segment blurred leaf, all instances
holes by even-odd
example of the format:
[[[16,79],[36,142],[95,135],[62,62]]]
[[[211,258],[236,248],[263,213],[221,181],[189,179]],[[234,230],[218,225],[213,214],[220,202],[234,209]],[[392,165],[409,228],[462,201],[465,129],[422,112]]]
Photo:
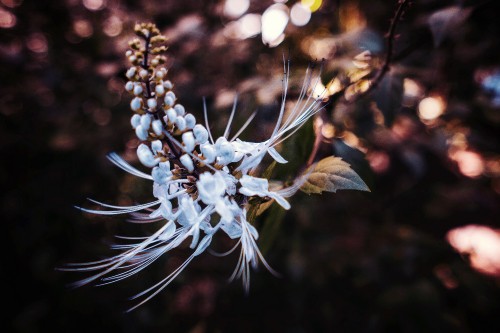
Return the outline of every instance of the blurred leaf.
[[[324,191],[331,192],[335,192],[338,190],[350,189],[354,190],[369,191],[367,186],[355,171],[351,169],[349,164],[343,161],[338,157],[330,156],[318,162],[315,166],[308,179],[301,189],[304,192],[309,194],[314,193],[321,193]],[[309,168],[305,173],[310,172]]]
[[[428,19],[428,23],[430,27],[434,40],[434,44],[436,47],[440,45],[445,38],[465,21],[471,13],[472,9],[468,8],[464,9],[459,6],[451,6],[433,13]]]
[[[385,126],[391,126],[395,117],[396,112],[401,108],[403,95],[403,77],[396,75],[392,75],[391,73],[387,73],[380,83],[377,89],[375,100],[377,106],[382,113],[384,117],[384,122]]]
[[[259,246],[262,253],[264,256],[270,248],[276,237],[281,230],[280,226],[285,216],[286,212],[281,206],[277,205],[273,205],[269,204],[270,208],[263,222],[263,227],[260,233],[260,242]],[[273,199],[270,203],[274,203]]]

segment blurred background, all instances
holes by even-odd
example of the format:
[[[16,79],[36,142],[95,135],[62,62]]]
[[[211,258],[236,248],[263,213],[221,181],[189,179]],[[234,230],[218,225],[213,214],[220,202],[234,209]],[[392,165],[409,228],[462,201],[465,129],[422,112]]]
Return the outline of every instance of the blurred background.
[[[86,331],[99,332],[500,332],[500,29],[496,1],[416,0],[406,4],[390,38],[393,47],[389,70],[375,88],[366,92],[368,82],[377,76],[386,59],[388,30],[399,3],[385,0],[306,0],[300,1],[198,0],[56,0],[46,1],[0,0],[0,92],[1,212],[6,231],[3,270],[8,279],[5,290],[8,318],[4,332]],[[107,218],[84,215],[72,205],[91,206],[86,197],[115,204],[143,203],[151,197],[150,185],[120,171],[105,159],[106,152],[117,151],[135,166],[137,141],[130,126],[129,96],[124,93],[125,53],[135,22],[154,21],[169,39],[168,65],[175,92],[187,109],[201,119],[202,98],[206,96],[214,131],[222,131],[236,93],[240,97],[236,122],[241,125],[255,109],[259,114],[243,137],[255,140],[268,136],[279,107],[284,56],[291,60],[290,100],[297,96],[306,67],[315,60],[322,65],[321,82],[331,97],[315,123],[322,140],[317,159],[333,154],[349,162],[371,188],[371,193],[348,191],[309,196],[299,193],[292,200],[292,210],[285,212],[274,206],[257,220],[261,246],[269,263],[283,276],[276,278],[262,267],[253,272],[250,293],[246,296],[239,281],[226,283],[237,261],[237,254],[220,259],[206,254],[199,258],[166,290],[131,314],[123,312],[135,303],[127,298],[154,284],[186,258],[187,250],[163,258],[146,271],[123,282],[105,287],[88,286],[73,290],[66,286],[83,275],[55,271],[64,264],[110,257],[115,235],[144,236],[152,230],[123,222],[125,217]],[[287,181],[307,161],[314,137],[311,123],[281,150],[291,163],[273,176]],[[215,250],[228,249],[222,241]]]

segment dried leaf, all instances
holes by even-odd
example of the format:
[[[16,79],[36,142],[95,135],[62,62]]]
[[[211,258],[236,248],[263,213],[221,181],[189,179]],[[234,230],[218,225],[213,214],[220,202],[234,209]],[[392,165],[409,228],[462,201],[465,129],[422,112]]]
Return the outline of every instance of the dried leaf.
[[[349,189],[353,190],[370,191],[368,187],[354,170],[350,168],[350,165],[338,157],[330,156],[320,161],[315,165],[313,170],[308,179],[301,189],[304,192],[309,194],[314,193],[322,193],[323,191],[334,192],[341,190]],[[310,171],[311,170],[307,170],[306,173]]]

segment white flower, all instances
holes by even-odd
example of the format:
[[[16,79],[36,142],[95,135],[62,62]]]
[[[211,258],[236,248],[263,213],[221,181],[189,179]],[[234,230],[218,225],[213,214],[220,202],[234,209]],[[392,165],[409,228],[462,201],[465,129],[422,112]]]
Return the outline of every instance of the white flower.
[[[269,188],[268,179],[253,177],[248,175],[244,175],[239,181],[242,186],[239,190],[240,193],[244,195],[249,196],[269,197],[273,199],[285,209],[290,209],[290,204],[278,193],[269,191],[268,186]]]

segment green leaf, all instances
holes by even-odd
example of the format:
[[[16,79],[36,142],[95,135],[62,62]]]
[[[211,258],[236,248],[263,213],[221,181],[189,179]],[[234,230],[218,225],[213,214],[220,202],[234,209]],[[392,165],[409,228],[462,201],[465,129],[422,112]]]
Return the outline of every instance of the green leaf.
[[[314,193],[321,193],[324,191],[331,192],[335,192],[338,190],[344,190],[348,189],[353,190],[370,191],[368,187],[355,171],[349,167],[350,165],[338,157],[330,156],[320,161],[315,165],[313,165],[314,169],[312,173],[309,167],[305,174],[311,172],[306,182],[301,189],[304,192],[309,194]]]

